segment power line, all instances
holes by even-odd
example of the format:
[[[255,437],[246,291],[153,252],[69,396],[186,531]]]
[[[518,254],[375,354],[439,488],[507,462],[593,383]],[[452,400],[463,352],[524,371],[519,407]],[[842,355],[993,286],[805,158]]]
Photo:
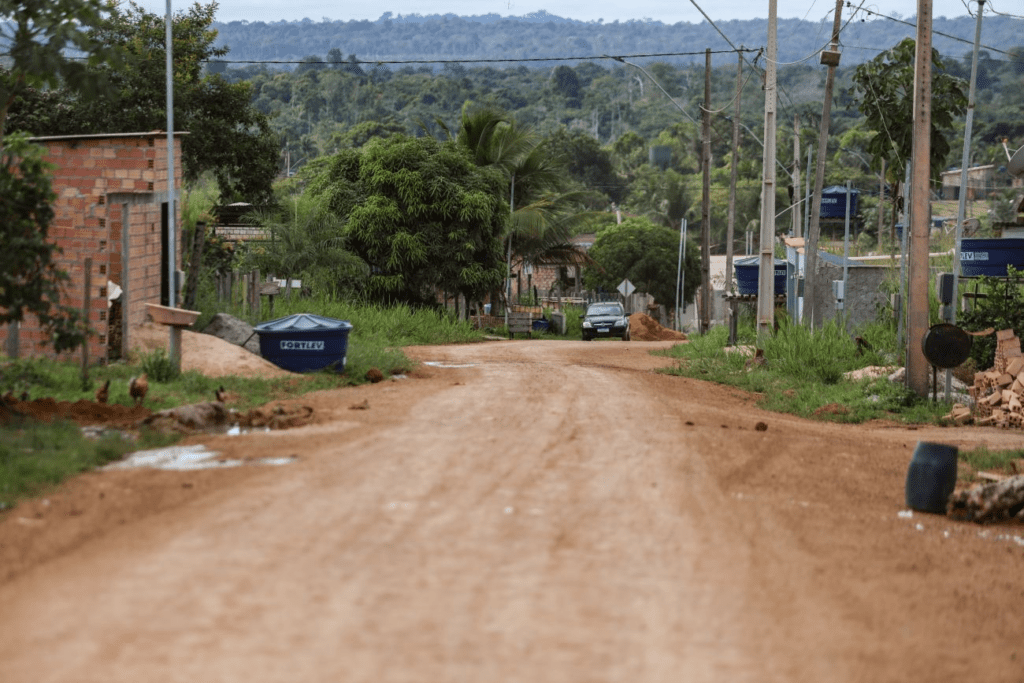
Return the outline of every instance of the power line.
[[[609,59],[620,61],[627,58],[646,58],[705,55],[705,50],[690,52],[649,53],[635,54],[523,58],[455,59],[376,60],[368,61],[359,60],[335,62],[322,61],[288,60],[205,60],[206,63],[233,64],[276,64],[299,65],[328,65],[333,66],[356,65],[409,64],[449,64],[545,62],[560,61],[593,61]],[[759,52],[751,48],[739,48],[732,50],[713,50],[711,54],[733,54],[739,52]]]
[[[885,15],[862,7],[859,7],[857,11],[879,17],[917,29],[917,24]],[[939,35],[952,40],[973,46],[975,41],[965,39],[932,29],[931,33],[935,35]],[[1009,52],[982,44],[980,47],[1009,56],[1011,56]],[[846,6],[852,6],[852,3],[848,2]]]

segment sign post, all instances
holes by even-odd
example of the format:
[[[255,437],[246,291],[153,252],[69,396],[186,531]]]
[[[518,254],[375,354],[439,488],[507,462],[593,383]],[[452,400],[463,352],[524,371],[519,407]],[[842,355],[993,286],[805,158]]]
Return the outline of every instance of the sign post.
[[[635,291],[635,286],[628,279],[624,279],[617,287],[618,292],[628,301],[628,299]],[[632,311],[627,310],[627,313],[631,313]],[[630,308],[627,304],[626,309]]]

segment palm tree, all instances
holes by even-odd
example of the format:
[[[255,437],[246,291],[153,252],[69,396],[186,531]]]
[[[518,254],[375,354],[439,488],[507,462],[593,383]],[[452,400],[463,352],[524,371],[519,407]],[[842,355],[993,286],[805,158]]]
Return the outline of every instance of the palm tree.
[[[538,265],[584,265],[590,262],[585,250],[570,241],[577,228],[593,219],[594,213],[580,210],[580,205],[589,193],[577,191],[566,191],[566,161],[552,155],[542,146],[543,139],[531,129],[492,109],[469,110],[467,105],[463,109],[460,127],[456,135],[451,136],[470,151],[477,165],[498,167],[508,176],[510,184],[509,197],[512,211],[509,231],[507,235],[509,273],[514,263],[530,263]]]
[[[325,208],[325,202],[303,196],[294,198],[293,206],[276,211],[256,211],[247,216],[248,223],[265,228],[272,239],[249,255],[251,263],[266,273],[272,273],[289,281],[299,277],[319,291],[333,292],[335,296],[350,295],[360,287],[369,273],[369,268],[359,257],[347,250],[342,231],[342,223],[335,214]]]

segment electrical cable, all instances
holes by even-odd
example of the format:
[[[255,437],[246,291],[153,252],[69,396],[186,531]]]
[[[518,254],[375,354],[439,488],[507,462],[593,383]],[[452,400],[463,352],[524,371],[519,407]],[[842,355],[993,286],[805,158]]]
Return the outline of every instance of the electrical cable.
[[[697,52],[681,52],[630,54],[618,56],[610,55],[575,56],[557,57],[482,59],[447,59],[443,60],[431,59],[407,60],[380,60],[364,61],[360,60],[336,62],[295,60],[205,60],[209,62],[224,64],[259,64],[318,65],[342,66],[350,65],[407,64],[450,64],[543,62],[564,61],[592,61],[609,58],[619,60],[626,58],[647,58],[681,56],[697,56],[706,54],[704,50]],[[712,50],[711,54],[732,54],[738,52],[758,52],[752,48],[741,48],[734,50]]]
[[[861,7],[858,11],[882,18],[917,29],[917,24],[892,17]],[[932,34],[939,35],[952,40],[973,46],[974,41],[961,38],[932,29]],[[1011,56],[1009,52],[983,44],[979,46],[990,51]]]

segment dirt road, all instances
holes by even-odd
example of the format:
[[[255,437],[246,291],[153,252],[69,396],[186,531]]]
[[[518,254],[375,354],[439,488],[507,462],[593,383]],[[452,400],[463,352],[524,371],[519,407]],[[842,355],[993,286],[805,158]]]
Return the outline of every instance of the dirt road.
[[[0,525],[0,540],[23,547],[20,562],[0,585],[0,678],[6,683],[225,682],[621,682],[1024,681],[1024,530],[1020,526],[978,527],[924,514],[901,516],[906,469],[917,440],[1020,446],[1020,434],[979,428],[911,430],[890,425],[840,426],[763,413],[742,392],[652,372],[667,361],[647,353],[668,343],[519,341],[408,350],[426,364],[417,378],[309,396],[320,422],[304,428],[266,434],[191,438],[232,458],[298,455],[295,465],[195,472],[102,472],[80,478],[56,494],[13,511]]]

